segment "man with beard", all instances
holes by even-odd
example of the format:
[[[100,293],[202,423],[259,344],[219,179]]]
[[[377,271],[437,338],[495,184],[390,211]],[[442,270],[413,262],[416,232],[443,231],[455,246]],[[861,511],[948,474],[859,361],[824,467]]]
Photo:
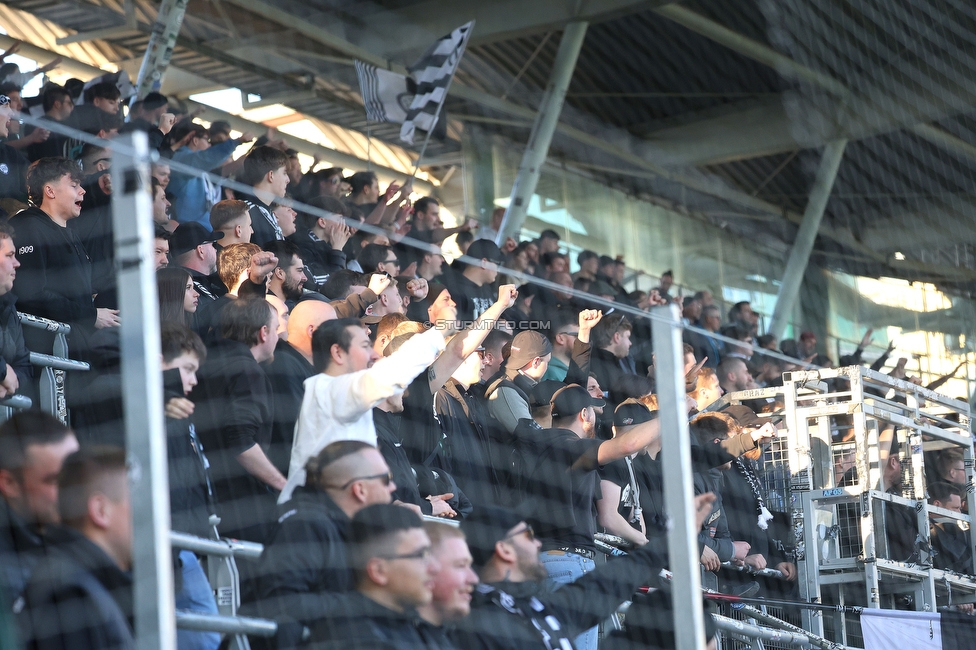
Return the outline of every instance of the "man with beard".
[[[391,356],[381,359],[372,346],[366,330],[358,319],[344,318],[324,323],[315,330],[312,340],[313,363],[319,374],[306,381],[304,398],[296,427],[287,484],[282,491],[279,503],[288,502],[295,487],[305,483],[305,463],[331,442],[347,439],[360,440],[376,446],[377,438],[371,410],[384,400],[405,390],[415,377],[426,370],[443,350],[456,325],[456,312],[450,310],[446,315],[450,317],[425,333],[416,335]]]
[[[275,295],[287,305],[292,310],[302,297],[304,284],[307,278],[304,272],[304,263],[301,257],[301,252],[297,245],[288,241],[272,241],[264,249],[274,254],[278,258],[278,263],[271,276],[268,287],[269,293]]]
[[[449,635],[456,647],[474,650],[490,650],[508,648],[537,649],[580,647],[573,645],[572,638],[608,617],[641,586],[651,584],[667,561],[666,539],[661,535],[625,556],[604,564],[573,582],[554,589],[539,558],[541,543],[535,536],[533,527],[512,510],[490,506],[478,510],[461,523],[481,582],[472,593],[469,615],[456,620]],[[696,496],[695,513],[699,527],[710,510],[713,495]],[[441,581],[435,579],[435,606]]]

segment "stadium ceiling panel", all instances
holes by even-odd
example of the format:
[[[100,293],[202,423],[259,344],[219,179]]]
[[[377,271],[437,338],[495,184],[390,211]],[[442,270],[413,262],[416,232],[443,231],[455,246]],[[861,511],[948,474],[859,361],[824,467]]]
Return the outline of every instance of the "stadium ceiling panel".
[[[397,144],[399,124],[366,124],[352,62],[356,57],[400,72],[440,35],[473,18],[477,25],[446,106],[450,127],[444,140],[433,139],[427,154],[430,160],[454,160],[460,153],[459,135],[468,124],[524,143],[554,59],[563,25],[580,19],[591,22],[550,153],[558,162],[638,195],[651,195],[673,201],[774,251],[791,245],[823,143],[841,135],[850,140],[815,248],[814,259],[819,264],[857,274],[931,280],[956,291],[976,291],[973,181],[976,177],[972,85],[955,73],[973,50],[965,39],[953,41],[955,61],[908,60],[902,72],[879,68],[902,91],[892,103],[886,95],[857,92],[857,76],[808,56],[802,34],[785,45],[757,0],[735,3],[616,0],[496,0],[480,3],[401,0],[197,0],[189,4],[172,63],[199,83],[236,87],[248,93],[274,99],[305,116]],[[121,0],[64,1],[10,0],[5,5],[48,21],[66,34],[91,33],[102,37],[65,47],[87,47],[116,62],[137,60],[145,48],[158,5],[146,0],[132,0],[134,22]],[[827,45],[869,67],[877,54],[834,27],[838,33],[822,35]],[[809,118],[804,99],[835,117],[819,123]],[[973,27],[950,16],[958,30],[972,35]],[[893,30],[909,17],[892,15]]]

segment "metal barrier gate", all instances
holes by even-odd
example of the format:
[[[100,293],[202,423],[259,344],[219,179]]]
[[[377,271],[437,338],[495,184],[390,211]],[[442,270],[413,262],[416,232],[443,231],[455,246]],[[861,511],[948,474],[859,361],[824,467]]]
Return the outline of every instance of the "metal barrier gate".
[[[860,641],[859,625],[844,606],[927,610],[976,601],[976,566],[969,566],[966,574],[934,569],[929,526],[934,516],[965,529],[972,525],[973,498],[967,499],[967,512],[957,513],[928,505],[927,483],[932,477],[931,453],[957,448],[964,458],[967,496],[973,494],[973,448],[969,404],[856,365],[848,368],[795,371],[784,374],[784,386],[729,394],[707,410],[720,410],[724,405],[755,400],[781,400],[785,429],[764,451],[761,478],[769,494],[768,508],[788,515],[793,522],[801,600],[838,606],[836,611],[803,610],[802,628],[841,644]],[[915,539],[910,557],[894,558],[890,534],[897,532]],[[885,490],[884,469],[889,453],[898,454],[902,472]],[[969,536],[970,551],[976,556],[973,535]],[[911,529],[894,528],[895,520]]]

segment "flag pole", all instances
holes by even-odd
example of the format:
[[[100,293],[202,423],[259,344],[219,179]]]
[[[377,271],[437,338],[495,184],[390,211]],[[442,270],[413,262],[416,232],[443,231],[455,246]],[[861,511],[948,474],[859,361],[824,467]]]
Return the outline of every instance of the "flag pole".
[[[432,132],[436,128],[439,117],[444,104],[446,101],[448,91],[453,80],[453,74],[446,88],[443,101],[439,104],[432,123],[431,127],[427,132],[424,142],[420,151],[412,174],[412,178],[416,178],[420,165],[430,140]]]
[[[371,122],[367,112],[367,123],[366,127],[367,143],[367,171],[371,171]]]
[[[460,54],[458,56],[458,60],[444,90],[443,99],[438,105],[431,127],[428,131],[418,157],[411,178],[415,178],[419,170],[419,167],[428,146],[432,132],[436,128],[442,108],[446,102],[454,78],[460,65],[460,60],[466,50],[467,43],[474,28],[474,20],[469,23],[470,27],[464,37]]]

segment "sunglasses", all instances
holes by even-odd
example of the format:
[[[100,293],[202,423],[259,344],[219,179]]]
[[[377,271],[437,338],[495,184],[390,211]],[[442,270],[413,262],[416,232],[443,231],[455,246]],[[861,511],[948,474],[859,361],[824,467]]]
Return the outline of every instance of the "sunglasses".
[[[353,478],[342,485],[337,487],[331,486],[326,486],[332,489],[345,490],[354,483],[360,481],[377,480],[381,480],[384,486],[389,486],[393,479],[392,473],[390,472],[380,474]]]
[[[535,536],[533,526],[526,524],[525,528],[520,529],[511,533],[502,538],[502,540],[505,540],[513,538],[525,533],[530,541],[535,541]]]
[[[386,560],[400,560],[404,559],[409,560],[421,560],[426,561],[430,559],[432,555],[432,549],[430,546],[426,546],[412,553],[395,555],[381,556],[377,556]]]

